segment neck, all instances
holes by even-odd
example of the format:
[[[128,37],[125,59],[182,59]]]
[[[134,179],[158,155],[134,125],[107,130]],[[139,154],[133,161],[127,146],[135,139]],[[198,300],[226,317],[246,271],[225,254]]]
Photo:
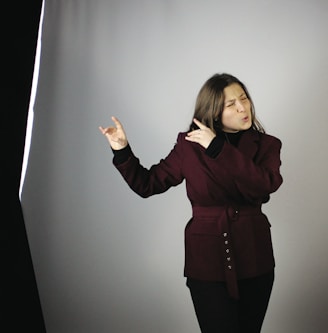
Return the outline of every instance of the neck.
[[[228,131],[226,130],[221,130],[225,133],[231,134],[235,133],[239,133],[241,131],[237,130],[233,131],[233,130]]]
[[[237,146],[238,143],[241,136],[243,132],[244,131],[229,132],[225,132],[223,131],[224,136],[227,142],[232,145]]]

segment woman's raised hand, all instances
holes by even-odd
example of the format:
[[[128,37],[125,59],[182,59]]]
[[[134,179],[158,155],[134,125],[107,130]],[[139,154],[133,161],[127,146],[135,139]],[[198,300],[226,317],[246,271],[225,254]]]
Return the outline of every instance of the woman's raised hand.
[[[125,148],[128,144],[127,137],[126,135],[123,127],[119,120],[116,117],[112,116],[111,118],[114,123],[115,126],[112,126],[104,128],[100,126],[99,127],[100,132],[104,135],[105,135],[111,147],[115,150],[119,150]]]
[[[189,141],[198,143],[206,149],[216,135],[211,129],[206,126],[196,119],[193,119],[194,123],[200,128],[187,133],[187,135],[185,139]]]

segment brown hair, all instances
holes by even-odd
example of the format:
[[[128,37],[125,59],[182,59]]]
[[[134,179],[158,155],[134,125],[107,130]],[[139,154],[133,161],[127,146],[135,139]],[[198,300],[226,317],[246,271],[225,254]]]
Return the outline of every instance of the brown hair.
[[[252,128],[257,131],[265,133],[264,128],[256,117],[255,112],[255,108],[253,102],[246,86],[237,78],[227,73],[220,74],[215,74],[206,81],[200,90],[197,97],[193,118],[195,118],[214,131],[218,129],[222,129],[222,122],[221,120],[224,107],[224,89],[234,83],[239,84],[247,96],[251,104],[252,122]],[[189,130],[193,130],[197,127],[193,121],[190,126]]]

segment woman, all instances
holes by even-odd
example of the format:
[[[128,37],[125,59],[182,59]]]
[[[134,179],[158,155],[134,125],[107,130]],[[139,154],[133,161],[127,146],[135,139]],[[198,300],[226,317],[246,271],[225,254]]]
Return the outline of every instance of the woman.
[[[207,80],[198,94],[193,119],[188,132],[178,134],[177,143],[165,159],[148,169],[144,168],[132,152],[123,127],[117,118],[112,117],[115,127],[99,128],[101,133],[105,135],[114,153],[113,163],[133,190],[142,197],[146,197],[163,192],[185,180],[187,193],[192,206],[193,215],[185,229],[185,266],[184,271],[190,291],[199,325],[203,333],[234,332],[260,332],[270,297],[274,278],[274,260],[269,221],[261,210],[262,204],[268,202],[271,193],[276,191],[283,182],[279,171],[281,163],[280,158],[281,143],[279,139],[266,134],[256,116],[252,100],[248,91],[244,84],[234,76],[225,74],[216,74]]]

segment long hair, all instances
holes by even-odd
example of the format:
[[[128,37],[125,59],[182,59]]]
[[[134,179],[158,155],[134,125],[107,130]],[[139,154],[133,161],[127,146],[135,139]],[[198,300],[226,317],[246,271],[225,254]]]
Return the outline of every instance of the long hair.
[[[223,129],[222,122],[222,115],[224,107],[224,102],[225,98],[224,93],[225,88],[235,83],[241,86],[250,101],[252,118],[252,128],[257,131],[265,133],[265,131],[260,121],[256,118],[255,109],[253,102],[246,86],[237,78],[227,73],[220,74],[215,74],[206,81],[200,90],[197,97],[193,118],[196,118],[206,126],[210,128],[215,132],[219,129]],[[197,127],[192,120],[189,130],[193,130]]]

